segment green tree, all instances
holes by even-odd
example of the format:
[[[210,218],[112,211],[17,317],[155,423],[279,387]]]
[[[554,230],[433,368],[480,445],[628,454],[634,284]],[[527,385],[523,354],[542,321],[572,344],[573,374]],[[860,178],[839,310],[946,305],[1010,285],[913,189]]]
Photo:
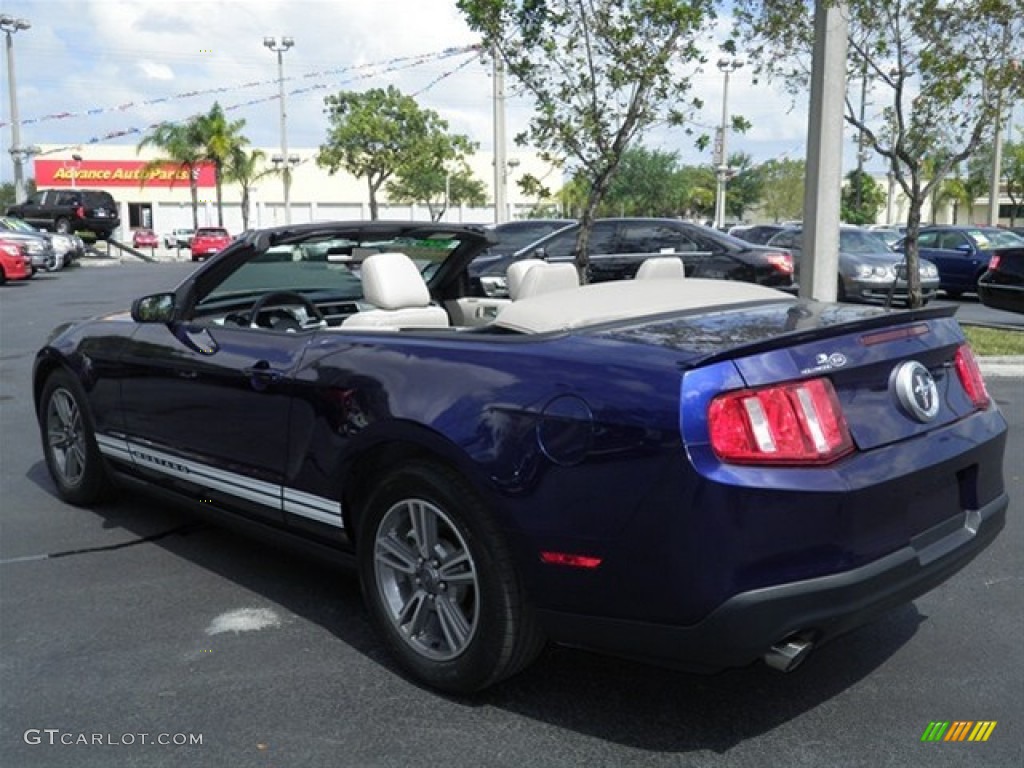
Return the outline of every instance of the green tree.
[[[709,166],[685,166],[677,173],[677,183],[680,190],[683,217],[689,219],[696,219],[709,220],[714,216],[717,183],[714,169]]]
[[[886,193],[876,181],[867,173],[862,170],[855,170],[849,172],[846,177],[846,181],[841,194],[841,220],[849,224],[862,225],[872,224],[877,220],[878,214],[886,201]]]
[[[657,123],[683,124],[700,101],[691,97],[692,75],[682,70],[686,63],[702,61],[701,48],[714,15],[715,0],[629,0],[457,0],[471,28],[482,35],[484,47],[501,58],[517,88],[534,100],[534,111],[527,131],[517,137],[517,143],[536,146],[541,156],[552,162],[565,162],[574,168],[574,177],[586,180],[587,186],[576,250],[576,266],[585,277],[590,226],[612,183],[625,152],[646,129]]]
[[[185,123],[178,123],[167,121],[157,124],[137,145],[137,154],[150,145],[163,153],[158,157],[146,163],[142,170],[142,180],[140,186],[144,186],[147,174],[166,165],[173,165],[176,169],[186,172],[189,182],[193,223],[193,228],[198,229],[198,175],[200,167],[205,160],[204,148],[194,118]]]
[[[256,149],[249,151],[242,145],[233,147],[224,167],[224,180],[229,183],[238,183],[241,190],[241,209],[243,225],[243,230],[249,230],[249,217],[252,190],[257,182],[266,177],[281,173],[276,169],[265,165],[266,155],[262,150]]]
[[[1010,226],[1015,226],[1017,213],[1024,204],[1024,141],[1018,142],[1007,142],[1003,149],[1002,175],[1005,180],[1007,194],[1011,202],[1010,211]]]
[[[848,65],[852,78],[866,72],[873,84],[873,101],[886,105],[880,113],[861,117],[856,99],[847,94],[845,120],[863,134],[867,147],[883,158],[908,201],[906,252],[909,273],[908,298],[914,307],[922,305],[918,266],[918,238],[922,207],[953,166],[971,156],[992,133],[999,98],[1010,104],[1024,93],[1024,80],[1015,68],[1024,51],[1024,17],[1016,0],[845,0],[848,21]],[[808,84],[814,2],[794,3],[790,0],[737,0],[737,18],[749,41],[748,49],[763,71],[785,78],[791,88],[802,91]],[[925,160],[940,148],[945,161],[936,168],[926,169]]]
[[[422,137],[421,145],[398,169],[395,179],[388,182],[386,189],[389,198],[395,201],[426,204],[433,221],[440,221],[450,205],[466,204],[479,207],[487,203],[484,184],[475,178],[466,160],[476,150],[476,145],[463,135],[449,135],[447,122],[439,118],[428,122],[426,135]]]
[[[976,201],[981,198],[987,198],[990,191],[990,183],[994,159],[994,147],[992,141],[984,141],[967,160],[967,176],[964,182],[965,191],[970,196],[969,211],[969,221],[974,224],[974,206]]]
[[[759,166],[755,165],[751,156],[746,153],[738,152],[730,155],[727,164],[734,174],[728,182],[726,200],[726,208],[728,215],[737,221],[742,221],[747,210],[756,205],[762,195],[763,181]]]
[[[946,204],[951,204],[953,208],[953,223],[958,223],[960,218],[959,211],[961,206],[965,207],[970,211],[974,199],[969,191],[964,179],[957,175],[952,178],[944,179],[933,196],[933,219],[935,210],[940,206]]]
[[[215,177],[215,188],[218,225],[223,227],[222,185],[224,180],[226,167],[231,160],[234,152],[248,144],[248,140],[241,133],[246,120],[229,121],[219,103],[216,101],[208,113],[193,118],[194,129],[197,133],[202,149],[203,159],[208,161],[213,165]]]
[[[22,200],[16,200],[16,190],[13,182],[4,182],[0,184],[0,211],[4,211],[8,206],[23,202]],[[32,194],[36,191],[35,178],[29,178],[25,180],[24,186],[26,197]]]
[[[329,123],[327,142],[320,147],[316,162],[333,174],[342,169],[356,177],[366,179],[372,220],[378,218],[378,193],[384,184],[406,169],[415,168],[418,152],[434,150],[430,144],[431,138],[447,129],[447,124],[434,111],[421,109],[413,97],[404,94],[392,85],[384,89],[376,88],[361,93],[349,91],[327,96],[325,102]]]
[[[802,218],[806,168],[806,161],[784,158],[770,160],[760,165],[760,174],[763,182],[761,201],[764,212],[776,222]]]
[[[626,150],[610,184],[604,200],[599,209],[599,214],[609,216],[676,216],[682,208],[682,197],[678,182],[678,153],[636,147]],[[585,174],[581,179],[581,185],[585,189],[586,179]]]

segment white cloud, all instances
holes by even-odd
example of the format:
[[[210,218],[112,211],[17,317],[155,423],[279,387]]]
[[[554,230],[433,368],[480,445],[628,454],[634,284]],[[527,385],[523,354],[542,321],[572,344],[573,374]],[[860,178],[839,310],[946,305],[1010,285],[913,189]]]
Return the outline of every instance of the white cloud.
[[[144,60],[138,63],[139,68],[141,69],[147,79],[156,80],[174,80],[174,72],[169,66]]]
[[[273,146],[279,141],[276,55],[263,46],[264,36],[291,36],[296,44],[284,54],[290,147],[318,147],[328,129],[322,101],[328,93],[394,84],[449,121],[452,130],[467,134],[487,151],[493,146],[490,68],[479,59],[468,63],[469,55],[430,59],[410,67],[409,58],[477,42],[452,0],[56,0],[3,0],[5,12],[31,20],[32,28],[14,37],[23,144],[88,144],[116,132],[129,132],[115,141],[134,146],[150,126],[165,120],[180,120],[207,111],[216,99],[234,119],[246,119],[245,133],[255,146]],[[744,115],[754,126],[746,136],[732,138],[730,147],[765,159],[803,144],[807,113],[802,104],[789,111],[789,97],[770,85],[753,85],[750,71],[743,69],[730,79],[730,112]],[[720,120],[722,76],[711,63],[695,81],[695,93],[707,104],[698,118],[698,131],[711,133]],[[683,163],[709,162],[680,131],[660,130],[648,137],[648,145],[677,150]],[[506,117],[509,138],[525,128],[532,109],[528,101],[510,93]],[[9,126],[0,129],[0,180],[10,180]],[[3,122],[9,121],[7,100],[3,98]],[[71,115],[58,119],[39,119],[52,114]]]

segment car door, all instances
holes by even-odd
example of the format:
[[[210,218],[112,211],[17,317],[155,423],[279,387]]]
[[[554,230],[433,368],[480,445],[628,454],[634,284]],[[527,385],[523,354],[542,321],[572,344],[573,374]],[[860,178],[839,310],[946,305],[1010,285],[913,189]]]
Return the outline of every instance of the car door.
[[[939,271],[941,289],[954,296],[966,290],[976,290],[975,279],[976,268],[972,262],[976,259],[974,246],[964,233],[958,230],[935,230],[921,233],[919,240],[919,256],[935,263]]]
[[[52,225],[49,216],[44,215],[47,191],[45,190],[35,192],[28,197],[20,208],[20,218],[38,228],[48,228]]]
[[[128,344],[121,361],[121,399],[125,437],[136,468],[152,480],[196,495],[200,501],[208,501],[250,516],[282,521],[282,480],[286,462],[288,419],[292,394],[290,381],[314,331],[287,332],[280,330],[183,322],[167,324],[142,323]]]

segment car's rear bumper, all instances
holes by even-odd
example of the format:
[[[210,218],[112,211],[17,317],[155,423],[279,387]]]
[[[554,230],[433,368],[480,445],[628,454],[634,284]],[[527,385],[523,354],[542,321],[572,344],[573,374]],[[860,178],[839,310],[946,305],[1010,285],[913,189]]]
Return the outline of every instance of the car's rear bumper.
[[[1024,285],[1009,285],[979,281],[977,290],[980,301],[985,305],[994,308],[1020,313],[1024,313]]]
[[[712,671],[749,664],[764,657],[773,646],[798,634],[819,644],[863,624],[884,611],[910,601],[932,589],[961,569],[992,542],[1004,525],[1009,498],[1004,493],[978,510],[966,511],[915,537],[909,545],[867,564],[845,572],[757,589],[734,595],[696,625],[675,626],[541,610],[539,616],[552,641],[697,671]]]

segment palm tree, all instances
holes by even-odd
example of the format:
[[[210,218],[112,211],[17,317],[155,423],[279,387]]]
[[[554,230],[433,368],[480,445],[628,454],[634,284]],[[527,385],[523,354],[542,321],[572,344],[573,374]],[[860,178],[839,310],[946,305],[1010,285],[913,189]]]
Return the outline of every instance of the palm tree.
[[[147,146],[153,146],[162,151],[163,155],[146,163],[142,170],[142,187],[151,172],[166,165],[172,165],[178,170],[185,171],[189,180],[193,223],[193,228],[198,229],[198,174],[199,168],[206,158],[196,129],[195,118],[185,123],[162,122],[153,127],[152,131],[140,141],[137,147],[137,155]]]
[[[247,152],[243,146],[236,146],[231,152],[224,169],[224,177],[225,181],[237,183],[241,186],[241,206],[243,225],[244,230],[249,229],[249,214],[251,190],[257,181],[267,176],[274,175],[281,172],[272,167],[265,167],[264,163],[266,156],[262,150],[257,149]]]
[[[248,144],[248,139],[240,134],[246,120],[228,121],[220,104],[216,102],[207,114],[198,116],[194,119],[204,158],[213,164],[215,174],[216,200],[219,226],[223,227],[222,188],[226,167],[231,160],[234,152]]]

